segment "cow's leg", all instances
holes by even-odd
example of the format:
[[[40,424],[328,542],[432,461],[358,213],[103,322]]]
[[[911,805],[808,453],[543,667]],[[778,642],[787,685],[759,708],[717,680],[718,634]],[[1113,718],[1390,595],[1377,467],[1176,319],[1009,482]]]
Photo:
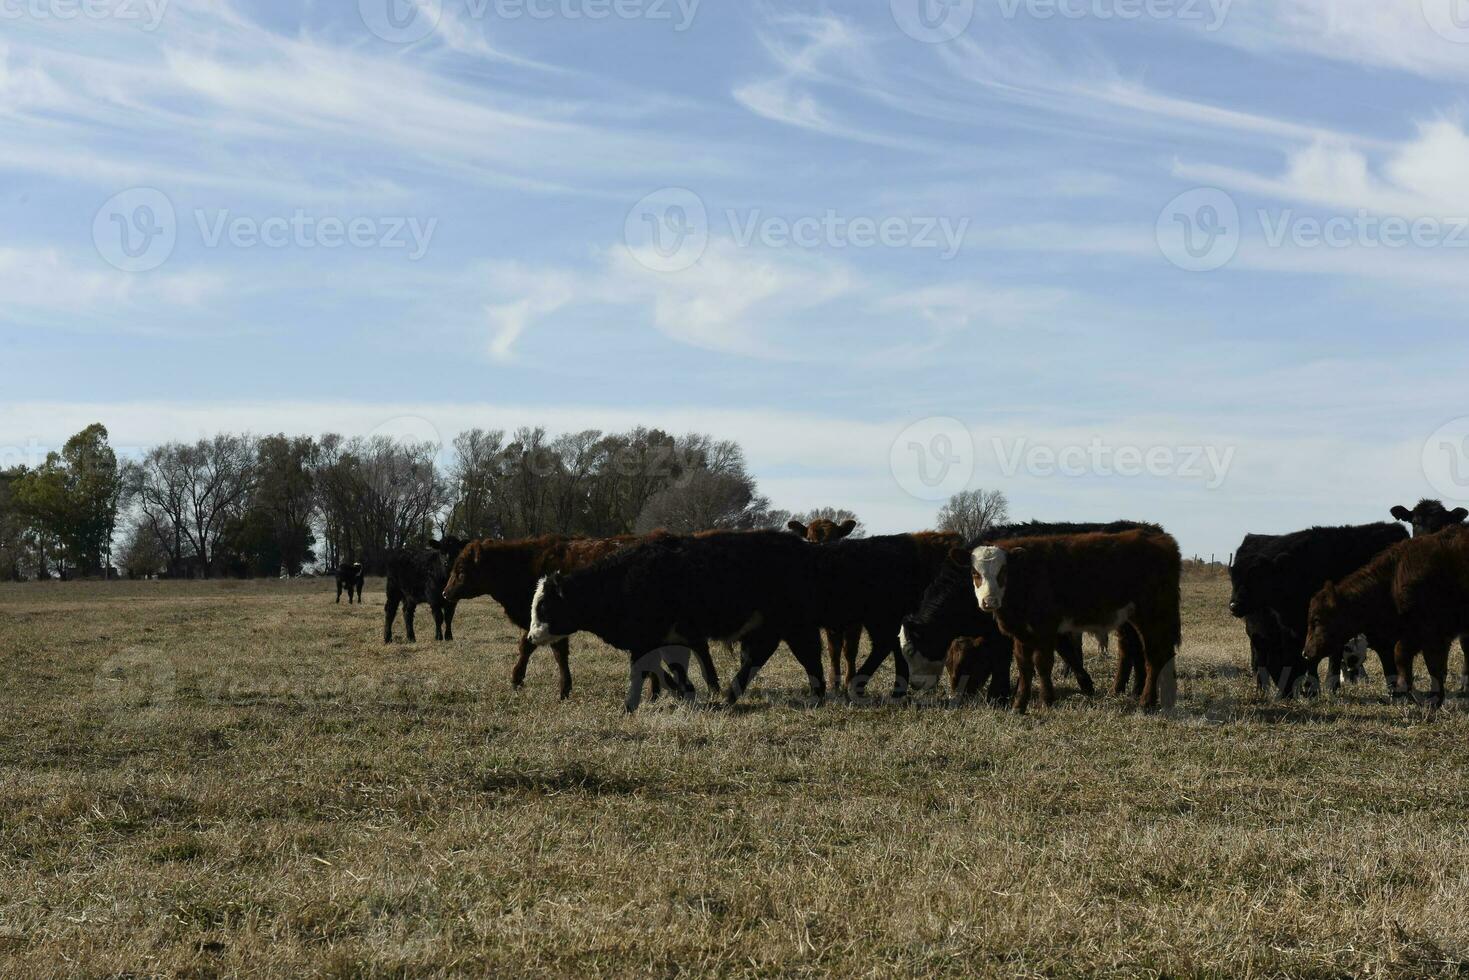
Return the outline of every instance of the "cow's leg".
[[[416,643],[416,635],[414,629],[414,623],[416,607],[417,603],[413,600],[405,597],[403,605],[403,614],[407,639],[411,643]]]
[[[711,692],[718,693],[721,689],[721,682],[707,642],[703,640],[690,644],[690,648],[698,663],[707,688]]]
[[[357,600],[358,604],[362,604],[362,599],[363,585],[359,583],[356,587],[357,595]]]
[[[1016,639],[1013,649],[1019,675],[1019,681],[1012,705],[1012,710],[1020,714],[1025,713],[1030,699],[1031,689],[1033,683],[1035,666],[1032,653],[1026,644]]]
[[[457,606],[456,602],[446,602],[443,607],[444,623],[444,635],[443,639],[447,642],[453,641],[453,631],[452,626]]]
[[[383,637],[385,645],[392,642],[392,627],[397,614],[400,598],[397,594],[389,592],[384,607],[385,615]]]
[[[868,634],[873,641],[873,647],[872,651],[853,677],[848,681],[848,689],[855,696],[859,696],[864,693],[867,686],[890,652],[888,646],[878,642],[878,637]]]
[[[1445,696],[1447,671],[1451,640],[1447,641],[1436,640],[1424,646],[1423,653],[1426,668],[1430,676],[1430,684],[1429,707],[1435,710],[1442,706]]]
[[[844,690],[856,674],[856,660],[859,650],[862,632],[861,627],[853,627],[846,632],[842,639],[842,653],[845,669],[845,675],[835,678],[834,688],[838,690]]]
[[[1113,695],[1121,695],[1131,688],[1134,696],[1140,696],[1145,673],[1142,639],[1133,623],[1124,623],[1118,630],[1118,648],[1116,664],[1116,673],[1112,690]]]
[[[439,603],[435,602],[429,602],[431,614],[435,623],[435,640],[440,641],[444,640],[444,613]]]
[[[1079,690],[1085,695],[1090,696],[1095,693],[1095,685],[1084,664],[1082,637],[1078,634],[1062,634],[1055,639],[1055,653],[1059,655],[1062,661],[1070,670],[1077,682]]]
[[[888,648],[888,653],[893,659],[895,670],[893,693],[894,698],[902,698],[907,696],[910,686],[909,666],[907,660],[901,653],[897,624],[886,624],[878,628],[878,634],[887,638],[881,642]],[[876,636],[871,636],[875,646],[879,641]]]
[[[844,683],[841,668],[841,660],[843,652],[843,645],[846,633],[842,631],[829,629],[824,631],[824,637],[827,647],[827,652],[831,670],[831,681],[833,689],[840,689]]]
[[[635,712],[641,702],[645,676],[650,674],[641,666],[642,660],[635,654],[629,654],[629,682],[625,702],[625,712],[631,714]]]
[[[1396,684],[1396,664],[1392,646],[1385,642],[1371,643],[1369,640],[1369,644],[1378,655],[1383,674],[1386,691],[1389,696],[1393,694]]]
[[[523,633],[518,644],[518,657],[512,669],[511,678],[512,687],[518,689],[523,686],[530,659],[536,648],[529,638],[528,634]]]
[[[1395,644],[1394,653],[1394,659],[1396,674],[1396,684],[1393,690],[1393,696],[1395,700],[1411,698],[1413,689],[1413,661],[1416,651],[1406,640],[1400,640]]]
[[[1339,693],[1344,667],[1344,650],[1337,650],[1327,657],[1327,676],[1324,689],[1333,694]]]
[[[989,680],[988,699],[992,704],[999,706],[1009,702],[1013,693],[1011,681],[1011,667],[1013,656],[1005,650],[1002,641],[993,640],[986,643],[985,659],[988,666]]]
[[[1159,697],[1166,687],[1169,702],[1173,699],[1174,669],[1172,662],[1176,653],[1169,636],[1169,630],[1155,627],[1146,631],[1140,630],[1146,669],[1142,692],[1139,696],[1139,706],[1145,710],[1153,710],[1159,707]]]
[[[780,639],[779,635],[766,632],[757,632],[744,637],[740,643],[741,666],[726,693],[726,702],[732,705],[742,697],[758,672],[775,652],[779,645]]]
[[[343,584],[338,580],[336,587],[336,604],[340,604],[343,590]],[[348,596],[349,606],[351,603],[351,594],[349,590]]]
[[[807,672],[810,696],[819,699],[824,698],[826,690],[821,652],[821,638],[817,630],[798,630],[785,638],[797,660]]]
[[[1054,645],[1056,640],[1052,639],[1042,643],[1034,649],[1033,657],[1039,677],[1040,698],[1042,705],[1049,708],[1055,702],[1055,694],[1053,682],[1053,675],[1055,656]]]
[[[564,638],[553,642],[552,647],[553,655],[557,665],[560,684],[560,699],[564,701],[569,698],[572,688],[572,676],[569,664],[569,638]]]

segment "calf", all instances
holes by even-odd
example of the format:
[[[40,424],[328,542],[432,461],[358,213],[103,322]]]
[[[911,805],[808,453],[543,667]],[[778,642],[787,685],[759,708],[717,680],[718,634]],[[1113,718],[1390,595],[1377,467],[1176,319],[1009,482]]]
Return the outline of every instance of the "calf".
[[[1408,536],[1404,529],[1390,522],[1356,526],[1318,527],[1283,535],[1246,535],[1230,566],[1231,589],[1230,612],[1243,621],[1251,648],[1252,669],[1262,689],[1274,684],[1283,697],[1292,696],[1302,678],[1310,676],[1301,654],[1306,638],[1306,615],[1311,598],[1324,582],[1342,579]],[[1347,658],[1340,648],[1330,657],[1328,684],[1335,689],[1343,676],[1351,677],[1356,671],[1351,661],[1360,662],[1360,651]],[[1368,636],[1366,644],[1377,651],[1387,679],[1395,673],[1386,639]]]
[[[362,592],[365,582],[364,566],[359,562],[356,563],[343,563],[336,571],[336,601],[338,605],[345,590],[350,606],[353,602],[354,589],[356,596],[356,601],[360,604],[362,600]]]
[[[558,534],[512,541],[486,540],[471,542],[460,552],[452,567],[442,593],[445,600],[455,602],[487,594],[501,605],[508,619],[523,632],[518,645],[518,658],[511,672],[511,684],[517,689],[523,685],[529,659],[535,648],[528,634],[531,623],[531,605],[538,581],[553,572],[567,573],[581,569],[640,540],[636,535],[601,538],[570,538]],[[569,639],[560,639],[551,644],[559,671],[562,700],[568,698],[573,687],[569,664]],[[721,689],[718,674],[706,644],[690,644],[711,690]]]
[[[966,637],[972,641],[960,648],[949,674],[952,687],[956,678],[965,680],[964,689],[953,688],[960,697],[978,693],[974,688],[976,678],[988,678],[990,700],[1002,701],[1011,699],[1012,641],[1002,635],[992,616],[980,610],[972,583],[971,554],[972,548],[1010,538],[1140,530],[1164,533],[1157,525],[1123,521],[1106,524],[1086,523],[1045,523],[1031,522],[993,527],[963,548],[952,553],[926,590],[915,612],[904,619],[900,632],[900,645],[911,672],[915,659],[922,665],[922,684],[926,687],[938,682],[937,664],[946,662],[955,638]],[[1123,626],[1120,631],[1118,674],[1113,693],[1124,691],[1130,678],[1134,678],[1134,694],[1141,694],[1144,673],[1141,662],[1141,642],[1131,626]],[[1095,686],[1084,665],[1080,634],[1068,634],[1058,638],[1057,652],[1076,677],[1079,689],[1090,696]]]
[[[1459,507],[1449,510],[1439,500],[1423,499],[1411,510],[1401,506],[1392,507],[1391,513],[1394,518],[1409,524],[1414,537],[1455,529],[1462,529],[1469,514],[1469,509]],[[1460,696],[1469,696],[1469,636],[1461,636],[1459,639],[1463,661],[1460,679]]]
[[[862,630],[860,623],[841,629],[825,629],[824,632],[831,669],[831,684],[834,688],[843,689],[852,682],[856,672],[856,661]],[[788,524],[788,529],[807,542],[815,544],[825,544],[845,538],[855,530],[857,522],[851,519],[838,523],[826,518],[816,518],[808,525],[793,519]],[[843,661],[846,668],[844,679],[842,672]]]
[[[1033,677],[1039,667],[1041,702],[1048,705],[1055,699],[1050,675],[1057,639],[1062,633],[1109,633],[1131,623],[1140,637],[1147,670],[1139,703],[1145,708],[1157,707],[1161,684],[1171,686],[1171,665],[1181,638],[1179,583],[1182,562],[1177,544],[1169,535],[1144,530],[1008,539],[974,548],[971,559],[972,579],[980,608],[992,614],[1001,632],[1012,640],[1019,669],[1019,683],[1012,707],[1022,713],[1028,705]],[[1164,696],[1165,706],[1171,706],[1171,690]]]
[[[402,604],[407,642],[416,642],[414,620],[416,605],[427,602],[435,619],[435,640],[453,641],[452,623],[457,602],[443,598],[443,593],[448,577],[450,564],[464,547],[465,541],[446,536],[425,548],[405,548],[390,554],[387,562],[384,643],[392,643],[392,630],[398,607]]]
[[[529,638],[536,645],[549,645],[585,629],[630,655],[627,711],[635,711],[640,701],[644,675],[662,670],[663,651],[701,641],[739,642],[742,669],[726,695],[733,703],[784,639],[806,671],[813,696],[825,693],[820,641],[820,608],[803,600],[811,591],[817,570],[814,558],[830,549],[814,548],[786,532],[718,532],[692,536],[654,535],[570,574],[554,572],[540,579],[532,599]],[[674,682],[687,690],[686,679],[675,675]]]
[[[1410,697],[1413,690],[1413,661],[1421,652],[1432,680],[1429,702],[1436,709],[1444,699],[1449,648],[1455,638],[1469,632],[1469,534],[1429,534],[1393,546],[1338,583],[1327,582],[1310,600],[1304,657],[1313,666],[1358,633],[1393,640],[1396,682],[1393,697]]]

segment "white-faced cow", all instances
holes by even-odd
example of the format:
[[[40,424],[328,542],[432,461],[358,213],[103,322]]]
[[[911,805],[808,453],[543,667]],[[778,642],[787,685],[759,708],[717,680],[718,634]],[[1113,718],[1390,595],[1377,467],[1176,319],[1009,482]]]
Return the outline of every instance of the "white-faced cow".
[[[588,566],[642,539],[634,535],[605,538],[575,538],[556,535],[508,541],[486,539],[469,543],[456,557],[443,590],[444,600],[452,602],[488,595],[501,605],[509,621],[523,631],[511,677],[512,687],[521,688],[534,646],[529,637],[532,599],[540,579],[554,572],[568,573]],[[560,674],[560,694],[564,701],[572,691],[572,677],[569,665],[569,640],[563,638],[551,644]],[[710,690],[720,690],[719,676],[706,645],[690,643]]]
[[[1050,705],[1055,697],[1050,673],[1058,638],[1065,633],[1110,633],[1130,623],[1141,639],[1146,671],[1140,702],[1143,707],[1172,706],[1172,663],[1181,640],[1180,593],[1181,556],[1176,541],[1169,536],[1146,531],[1010,539],[977,548],[971,554],[972,581],[980,608],[993,616],[1001,632],[1013,640],[1020,680],[1012,707],[1018,712],[1026,710],[1038,668],[1042,704]]]
[[[944,664],[954,693],[961,697],[978,694],[987,683],[990,702],[1010,701],[1012,694],[1010,666],[1013,661],[1013,641],[1001,633],[992,616],[979,608],[972,581],[972,549],[1012,538],[1142,530],[1163,534],[1157,525],[1125,521],[1105,524],[1030,522],[992,527],[963,548],[952,553],[927,588],[915,612],[905,618],[900,631],[900,645],[917,687],[928,688],[939,681],[938,664]],[[1141,661],[1141,642],[1131,625],[1119,630],[1118,673],[1112,689],[1119,694],[1132,682],[1135,695],[1140,695],[1145,672]],[[1095,687],[1083,661],[1080,633],[1058,636],[1057,653],[1072,671],[1083,694],[1091,695]]]
[[[829,549],[814,548],[786,531],[720,532],[690,536],[655,535],[570,574],[553,573],[541,579],[532,600],[529,639],[537,645],[548,645],[585,630],[629,654],[630,662],[626,709],[633,712],[639,704],[645,676],[670,668],[673,676],[662,678],[682,690],[690,689],[682,665],[663,656],[666,650],[686,650],[692,642],[738,642],[741,650],[741,669],[726,694],[732,704],[784,639],[806,672],[813,697],[825,695],[818,608],[804,600],[812,589],[816,557]]]

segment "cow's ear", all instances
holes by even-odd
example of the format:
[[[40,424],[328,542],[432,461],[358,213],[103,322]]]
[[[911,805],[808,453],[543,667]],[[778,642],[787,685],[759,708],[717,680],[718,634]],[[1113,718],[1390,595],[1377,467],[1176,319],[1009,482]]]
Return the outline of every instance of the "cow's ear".
[[[795,519],[788,521],[787,528],[798,535],[805,537],[807,533],[807,529],[806,525]]]
[[[1469,509],[1458,507],[1449,513],[1449,517],[1458,522],[1463,522],[1469,515]]]
[[[838,527],[840,533],[839,537],[845,537],[849,535],[856,529],[857,521],[849,519],[841,523]]]
[[[1400,505],[1391,507],[1391,515],[1397,520],[1405,522],[1411,522],[1412,516],[1411,511]]]
[[[970,551],[960,548],[951,548],[948,554],[948,560],[954,564],[966,568],[970,566],[972,560]]]
[[[564,593],[560,571],[554,571],[547,576],[547,581],[548,587],[556,593],[559,597],[564,597]]]

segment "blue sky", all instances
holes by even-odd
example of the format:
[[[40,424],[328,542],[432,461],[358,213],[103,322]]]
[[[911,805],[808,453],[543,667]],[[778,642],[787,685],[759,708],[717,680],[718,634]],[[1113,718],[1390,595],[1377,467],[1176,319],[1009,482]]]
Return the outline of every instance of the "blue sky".
[[[943,492],[965,485],[1005,489],[1016,517],[1161,520],[1190,552],[1225,554],[1244,532],[1376,519],[1424,494],[1465,497],[1463,335],[1469,287],[1469,1],[1441,0],[882,0],[828,4],[645,0],[371,0],[324,4],[148,0],[0,0],[0,339],[8,356],[0,400],[0,446],[9,461],[101,419],[124,448],[228,429],[431,433],[446,440],[466,426],[615,429],[641,423],[739,438],[777,506],[850,506],[876,531],[926,527]]]

